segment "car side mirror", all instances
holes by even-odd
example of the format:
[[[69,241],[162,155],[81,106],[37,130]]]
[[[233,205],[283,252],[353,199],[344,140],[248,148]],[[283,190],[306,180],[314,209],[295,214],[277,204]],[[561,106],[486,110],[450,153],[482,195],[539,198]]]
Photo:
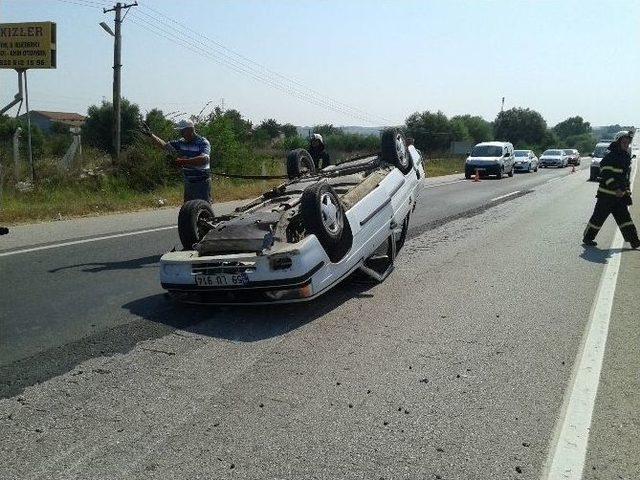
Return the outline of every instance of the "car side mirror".
[[[636,158],[636,154],[633,154],[632,156],[632,160],[634,158]]]
[[[470,156],[471,154],[470,150],[469,152],[468,150],[466,153],[467,156]]]

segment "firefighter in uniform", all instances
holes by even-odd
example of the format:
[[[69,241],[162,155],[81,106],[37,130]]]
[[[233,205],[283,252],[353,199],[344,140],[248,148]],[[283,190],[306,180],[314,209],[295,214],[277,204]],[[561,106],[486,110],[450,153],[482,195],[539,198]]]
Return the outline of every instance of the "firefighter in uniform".
[[[630,187],[631,157],[629,150],[633,132],[621,131],[615,134],[614,140],[609,147],[609,151],[600,163],[600,182],[596,197],[597,201],[594,211],[584,232],[583,243],[590,246],[596,246],[595,238],[608,216],[612,214],[625,240],[635,249],[640,247],[640,240],[635,226],[629,213],[628,206],[632,204]]]

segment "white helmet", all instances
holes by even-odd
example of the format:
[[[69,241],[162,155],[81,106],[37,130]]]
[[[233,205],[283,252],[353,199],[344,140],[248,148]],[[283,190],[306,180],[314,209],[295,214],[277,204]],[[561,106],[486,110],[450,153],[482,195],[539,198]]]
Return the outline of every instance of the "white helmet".
[[[630,139],[634,138],[633,137],[633,130],[629,131],[624,130],[617,132],[614,136],[614,142],[616,142],[620,140],[620,139],[624,137],[628,137]]]
[[[311,135],[311,140],[318,139],[323,145],[324,143],[322,135],[318,134],[319,133],[315,133]]]

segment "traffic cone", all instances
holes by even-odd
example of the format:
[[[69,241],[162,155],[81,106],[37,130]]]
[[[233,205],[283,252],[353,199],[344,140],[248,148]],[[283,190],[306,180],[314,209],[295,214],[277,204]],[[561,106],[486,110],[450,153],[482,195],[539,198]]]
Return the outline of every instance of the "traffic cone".
[[[473,182],[480,182],[480,178],[479,171],[477,168],[475,171],[475,174]]]

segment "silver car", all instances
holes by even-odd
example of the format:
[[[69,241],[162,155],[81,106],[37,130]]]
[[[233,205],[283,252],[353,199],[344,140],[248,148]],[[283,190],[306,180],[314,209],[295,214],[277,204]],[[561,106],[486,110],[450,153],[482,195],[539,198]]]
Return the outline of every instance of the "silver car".
[[[568,164],[568,157],[563,150],[559,149],[548,149],[541,155],[539,163],[541,167],[545,168],[552,166],[560,168],[565,168]]]
[[[538,158],[532,150],[515,150],[514,153],[515,161],[514,166],[514,170],[518,172],[538,172]]]

